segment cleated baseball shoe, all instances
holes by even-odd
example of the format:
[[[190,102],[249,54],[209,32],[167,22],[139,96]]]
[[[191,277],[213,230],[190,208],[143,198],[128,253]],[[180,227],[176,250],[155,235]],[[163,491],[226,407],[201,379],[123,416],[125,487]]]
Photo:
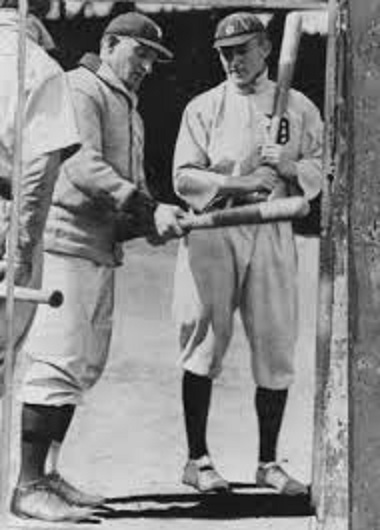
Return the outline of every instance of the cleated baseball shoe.
[[[210,492],[224,492],[229,491],[230,487],[229,483],[217,472],[209,456],[206,455],[196,460],[189,460],[184,469],[182,480],[183,484],[191,486],[203,493]]]
[[[89,494],[81,491],[73,486],[62,477],[58,472],[54,471],[46,475],[45,478],[51,489],[53,491],[67,501],[69,504],[81,507],[95,507],[100,506],[105,503],[105,498],[99,495]]]
[[[92,516],[92,510],[71,505],[65,500],[52,490],[45,479],[42,479],[24,486],[18,487],[14,491],[11,503],[11,512],[18,517],[25,519],[36,519],[49,522],[79,522],[88,519]]]
[[[305,495],[309,492],[306,486],[297,480],[291,477],[283,468],[279,463],[273,462],[263,464],[259,464],[256,475],[256,482],[258,487],[270,488],[274,489],[279,493],[290,496]]]

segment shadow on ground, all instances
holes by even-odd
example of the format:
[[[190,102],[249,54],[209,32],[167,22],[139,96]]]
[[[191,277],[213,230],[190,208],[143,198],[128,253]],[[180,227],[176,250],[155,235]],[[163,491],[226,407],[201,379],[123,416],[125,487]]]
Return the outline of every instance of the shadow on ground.
[[[109,498],[105,507],[100,509],[95,515],[101,519],[136,519],[143,518],[214,519],[237,519],[253,517],[305,517],[314,515],[309,495],[293,497],[265,492],[259,489],[254,484],[232,483],[233,492],[225,494],[201,494],[171,493],[138,495],[123,497]]]

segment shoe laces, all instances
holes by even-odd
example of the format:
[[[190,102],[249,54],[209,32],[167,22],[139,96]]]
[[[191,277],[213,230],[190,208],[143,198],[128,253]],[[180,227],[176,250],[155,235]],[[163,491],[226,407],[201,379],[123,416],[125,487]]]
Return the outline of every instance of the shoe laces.
[[[22,492],[29,491],[35,491],[44,490],[48,489],[49,485],[49,484],[45,477],[41,477],[41,478],[18,485],[15,489],[15,491],[22,493]]]
[[[289,463],[289,459],[283,459],[279,460],[265,463],[261,463],[259,464],[259,468],[264,470],[267,471],[271,469],[278,469],[282,471],[283,473],[287,473],[286,472],[284,468],[284,464],[285,466]]]
[[[47,481],[52,481],[59,484],[60,486],[71,489],[76,489],[57,471],[54,471],[45,476]]]

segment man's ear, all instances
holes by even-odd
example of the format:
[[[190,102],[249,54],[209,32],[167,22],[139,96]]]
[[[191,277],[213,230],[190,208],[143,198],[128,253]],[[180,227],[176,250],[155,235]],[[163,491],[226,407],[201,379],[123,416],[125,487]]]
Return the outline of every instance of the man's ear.
[[[262,45],[261,47],[264,59],[267,59],[269,56],[272,50],[272,45],[269,39],[265,38],[262,43]]]
[[[118,43],[119,42],[119,38],[115,35],[108,35],[104,36],[101,42],[101,49],[109,53],[113,50]]]

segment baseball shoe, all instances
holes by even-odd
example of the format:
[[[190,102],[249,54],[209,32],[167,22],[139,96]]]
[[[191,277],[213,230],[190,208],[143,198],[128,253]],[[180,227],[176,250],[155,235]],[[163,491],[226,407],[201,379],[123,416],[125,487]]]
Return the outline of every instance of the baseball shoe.
[[[96,507],[105,503],[105,498],[99,495],[85,493],[76,488],[64,479],[58,472],[54,471],[46,475],[45,479],[49,485],[50,489],[70,504],[82,507]]]
[[[32,483],[16,488],[14,491],[11,503],[11,512],[18,517],[25,519],[36,519],[49,522],[79,522],[88,519],[92,516],[92,510],[71,505],[65,500],[52,490],[45,479],[41,479]]]
[[[306,486],[297,480],[291,477],[283,468],[279,463],[273,462],[269,462],[271,463],[259,464],[256,475],[256,482],[258,487],[269,488],[275,489],[279,493],[290,496],[305,495],[309,492]]]
[[[187,462],[183,472],[182,483],[193,487],[202,493],[209,492],[225,492],[230,489],[230,485],[216,470],[209,456],[206,455],[196,460],[190,460]]]

